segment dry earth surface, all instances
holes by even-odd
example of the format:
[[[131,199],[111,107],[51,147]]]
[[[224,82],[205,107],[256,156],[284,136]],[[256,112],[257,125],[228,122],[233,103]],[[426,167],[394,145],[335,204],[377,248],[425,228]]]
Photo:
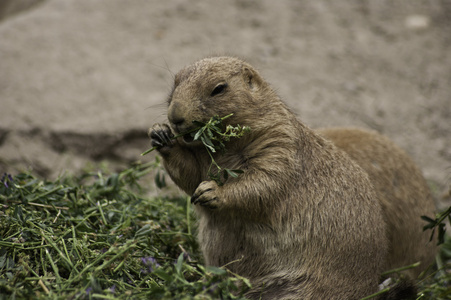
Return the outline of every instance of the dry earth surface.
[[[2,0],[0,11],[0,171],[13,173],[27,168],[50,179],[64,172],[76,173],[89,162],[108,161],[114,168],[138,160],[152,160],[151,155],[142,158],[138,155],[149,146],[146,130],[154,123],[165,120],[165,100],[171,86],[173,74],[183,66],[207,55],[226,54],[238,56],[247,60],[257,68],[306,124],[312,127],[349,126],[375,129],[391,138],[413,156],[438,194],[445,190],[451,180],[451,0],[410,1],[317,0],[313,1],[288,0],[284,1],[257,0],[209,1],[105,0]]]

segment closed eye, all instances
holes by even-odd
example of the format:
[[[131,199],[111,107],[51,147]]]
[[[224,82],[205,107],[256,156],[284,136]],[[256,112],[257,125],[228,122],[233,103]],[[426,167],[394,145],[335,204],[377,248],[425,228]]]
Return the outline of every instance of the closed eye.
[[[213,90],[211,94],[212,97],[222,93],[225,91],[228,85],[225,83],[220,83],[222,84],[218,84]]]

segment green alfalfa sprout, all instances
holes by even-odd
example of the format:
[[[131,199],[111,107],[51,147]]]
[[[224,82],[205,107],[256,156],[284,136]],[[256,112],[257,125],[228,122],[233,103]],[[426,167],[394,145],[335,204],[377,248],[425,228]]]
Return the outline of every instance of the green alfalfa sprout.
[[[231,138],[240,138],[251,130],[250,127],[237,125],[236,126],[228,125],[224,128],[222,124],[224,120],[232,116],[234,114],[230,114],[223,117],[216,115],[210,118],[209,122],[192,121],[197,127],[192,131],[183,133],[173,137],[173,139],[189,134],[193,139],[194,141],[199,140],[202,142],[211,159],[211,163],[208,171],[208,175],[210,179],[215,181],[219,185],[223,185],[225,180],[226,180],[230,177],[236,178],[244,170],[223,168],[216,162],[212,154],[218,152],[224,153],[226,151],[225,142],[229,142]],[[152,147],[140,155],[145,155],[156,149],[156,147]],[[212,170],[216,168],[216,172]]]

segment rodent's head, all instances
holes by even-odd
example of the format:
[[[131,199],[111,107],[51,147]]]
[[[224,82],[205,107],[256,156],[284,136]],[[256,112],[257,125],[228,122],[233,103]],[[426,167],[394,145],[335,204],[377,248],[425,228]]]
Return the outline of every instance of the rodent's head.
[[[260,76],[256,70],[242,60],[230,57],[215,57],[203,59],[183,69],[176,75],[173,89],[168,100],[168,118],[170,126],[175,134],[187,132],[195,128],[193,121],[207,122],[212,117],[216,115],[222,117],[233,113],[233,116],[225,120],[227,124],[253,126],[245,122],[252,116],[253,121],[265,112],[265,108],[263,95],[270,90],[267,84]]]

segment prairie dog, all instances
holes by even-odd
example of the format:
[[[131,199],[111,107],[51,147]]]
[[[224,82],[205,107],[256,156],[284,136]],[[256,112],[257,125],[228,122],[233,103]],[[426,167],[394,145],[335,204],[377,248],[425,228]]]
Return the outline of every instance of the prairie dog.
[[[384,200],[380,192],[381,187],[372,183],[377,172],[370,175],[362,162],[345,153],[349,150],[345,145],[336,146],[342,137],[336,132],[315,132],[300,122],[253,67],[240,59],[229,57],[214,57],[201,60],[181,70],[175,77],[174,86],[168,100],[168,124],[155,124],[150,131],[152,142],[162,156],[166,170],[177,185],[192,197],[199,220],[199,242],[207,264],[217,266],[227,265],[229,269],[252,280],[253,288],[246,296],[252,299],[358,299],[377,291],[379,276],[391,259],[387,256],[399,245],[390,245],[387,236],[397,229],[388,227],[397,223],[386,220],[398,213],[387,213],[382,210],[397,208],[397,205],[386,205],[392,199],[397,200],[404,211],[413,209],[404,205],[408,202],[397,197]],[[237,178],[229,178],[221,187],[207,177],[211,160],[203,145],[185,136],[172,140],[173,136],[194,129],[193,120],[206,122],[214,115],[224,116],[231,113],[232,117],[225,120],[227,124],[251,127],[251,133],[227,143],[227,153],[214,153],[216,162],[223,167],[245,171]],[[415,182],[410,188],[418,188]]]

